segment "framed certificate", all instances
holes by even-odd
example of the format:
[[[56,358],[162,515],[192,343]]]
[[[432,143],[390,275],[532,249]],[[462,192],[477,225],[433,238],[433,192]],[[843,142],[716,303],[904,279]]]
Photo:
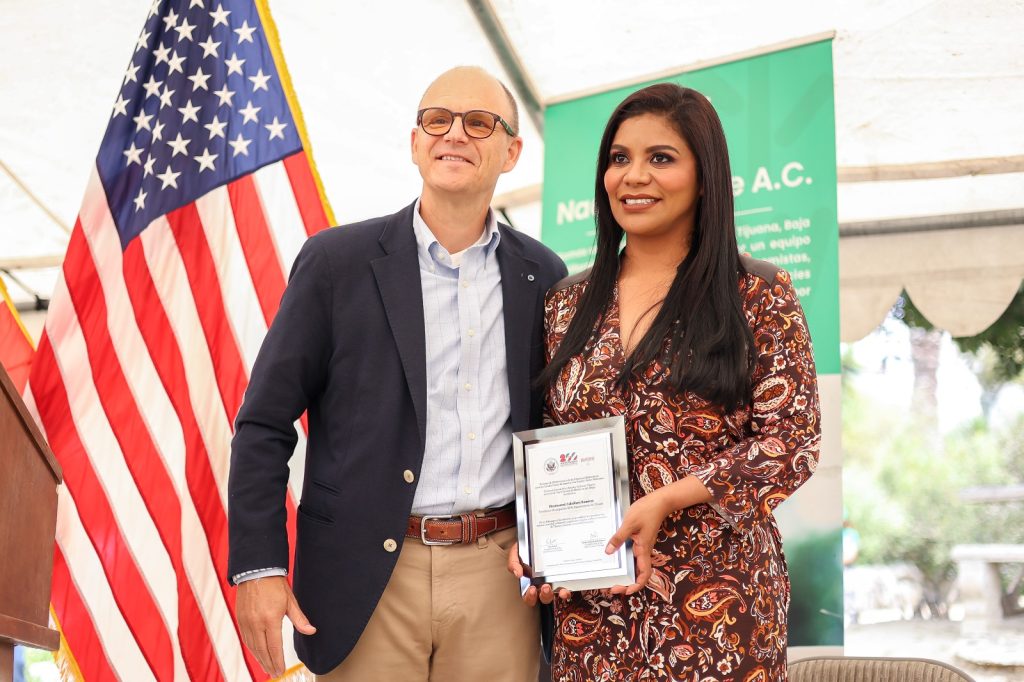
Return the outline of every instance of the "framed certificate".
[[[634,583],[635,569],[631,542],[627,541],[612,556],[605,553],[607,542],[620,525],[630,502],[628,466],[623,417],[618,416],[603,419],[513,433],[519,554],[533,584],[550,583],[553,587],[574,590],[597,589]]]

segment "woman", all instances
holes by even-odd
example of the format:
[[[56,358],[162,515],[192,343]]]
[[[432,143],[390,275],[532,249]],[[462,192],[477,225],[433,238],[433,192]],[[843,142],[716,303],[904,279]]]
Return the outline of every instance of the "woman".
[[[609,553],[631,537],[637,562],[636,584],[572,594],[563,589],[556,600],[552,669],[554,680],[785,680],[789,583],[773,509],[813,474],[819,453],[819,413],[812,350],[802,311],[786,271],[737,254],[729,157],[720,121],[708,100],[694,90],[660,83],[631,94],[613,113],[601,140],[596,187],[597,254],[592,270],[560,282],[547,296],[545,329],[549,363],[539,380],[547,385],[548,417],[555,425],[623,414],[631,460],[632,505],[608,547]],[[527,602],[552,600],[550,585],[524,595]],[[509,568],[519,576],[523,570],[513,549]]]

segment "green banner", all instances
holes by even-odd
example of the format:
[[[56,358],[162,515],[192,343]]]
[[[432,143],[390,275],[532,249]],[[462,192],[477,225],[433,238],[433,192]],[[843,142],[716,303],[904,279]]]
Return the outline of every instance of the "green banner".
[[[841,453],[839,443],[840,379],[835,134],[831,40],[823,40],[659,79],[697,89],[710,99],[723,123],[729,145],[735,203],[737,237],[741,251],[785,268],[791,275],[808,319],[814,347],[823,415],[823,450],[817,474],[777,513],[784,536],[793,591],[788,635],[791,646],[835,646],[843,644],[841,540]],[[547,106],[545,120],[545,169],[543,191],[542,240],[561,255],[573,273],[591,265],[595,243],[593,200],[598,147],[606,121],[617,104],[629,94],[656,81],[648,81]]]
[[[836,172],[831,41],[823,41],[685,73],[663,79],[699,90],[711,100],[723,123],[729,145],[736,210],[737,236],[741,251],[784,267],[791,275],[809,320],[819,373],[839,373],[838,278],[838,233],[836,203]],[[594,249],[593,197],[597,150],[605,123],[616,105],[632,92],[655,81],[651,81],[548,106],[545,118],[545,166],[543,192],[542,240],[561,255],[573,273],[590,265]]]

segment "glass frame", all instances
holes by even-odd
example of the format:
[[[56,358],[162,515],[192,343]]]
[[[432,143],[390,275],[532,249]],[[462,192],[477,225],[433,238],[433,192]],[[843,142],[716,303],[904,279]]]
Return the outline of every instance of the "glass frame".
[[[616,528],[620,526],[631,502],[628,459],[623,416],[614,417],[517,432],[513,434],[513,451],[515,474],[517,525],[520,559],[530,583],[536,585],[548,583],[554,587],[572,590],[598,589],[621,585],[629,585],[635,583],[635,565],[631,540],[624,543],[617,552],[618,565],[615,569],[605,568],[564,572],[541,572],[535,570],[533,539],[536,534],[530,516],[532,483],[527,473],[527,459],[533,445],[558,442],[563,447],[571,447],[572,440],[600,435],[608,438],[607,456],[611,458],[612,493]],[[604,552],[604,542],[599,552]]]
[[[461,118],[463,130],[467,136],[476,139],[486,139],[492,136],[500,122],[507,134],[514,138],[517,136],[511,127],[500,115],[486,110],[476,109],[463,112],[455,112],[443,107],[428,107],[417,111],[417,125],[427,134],[433,136],[442,136],[448,134],[454,124],[456,117]],[[471,134],[465,126],[465,116],[475,113],[485,114],[494,118],[494,122],[490,131],[487,135],[481,137]],[[433,133],[427,130],[423,123],[423,117],[424,113],[431,110],[438,110],[446,112],[451,115],[452,119],[447,129],[443,132]]]

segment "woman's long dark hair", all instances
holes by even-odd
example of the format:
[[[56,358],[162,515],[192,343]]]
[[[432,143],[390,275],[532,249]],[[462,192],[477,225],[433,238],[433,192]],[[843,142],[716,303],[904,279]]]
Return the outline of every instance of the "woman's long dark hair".
[[[624,232],[613,216],[603,178],[610,162],[610,149],[617,130],[625,120],[645,114],[662,115],[686,141],[696,160],[698,181],[701,188],[689,252],[683,260],[652,324],[625,362],[619,381],[623,386],[634,371],[642,371],[658,358],[670,369],[669,381],[678,391],[689,390],[730,410],[749,401],[754,341],[743,311],[738,287],[742,268],[735,233],[731,170],[724,131],[713,106],[698,91],[663,82],[640,90],[627,97],[615,110],[605,128],[598,155],[594,213],[597,227],[596,260],[565,337],[537,382],[546,385],[553,381],[570,358],[584,351],[592,337],[613,294],[620,267],[619,250]],[[664,354],[664,339],[669,339],[667,359]]]

